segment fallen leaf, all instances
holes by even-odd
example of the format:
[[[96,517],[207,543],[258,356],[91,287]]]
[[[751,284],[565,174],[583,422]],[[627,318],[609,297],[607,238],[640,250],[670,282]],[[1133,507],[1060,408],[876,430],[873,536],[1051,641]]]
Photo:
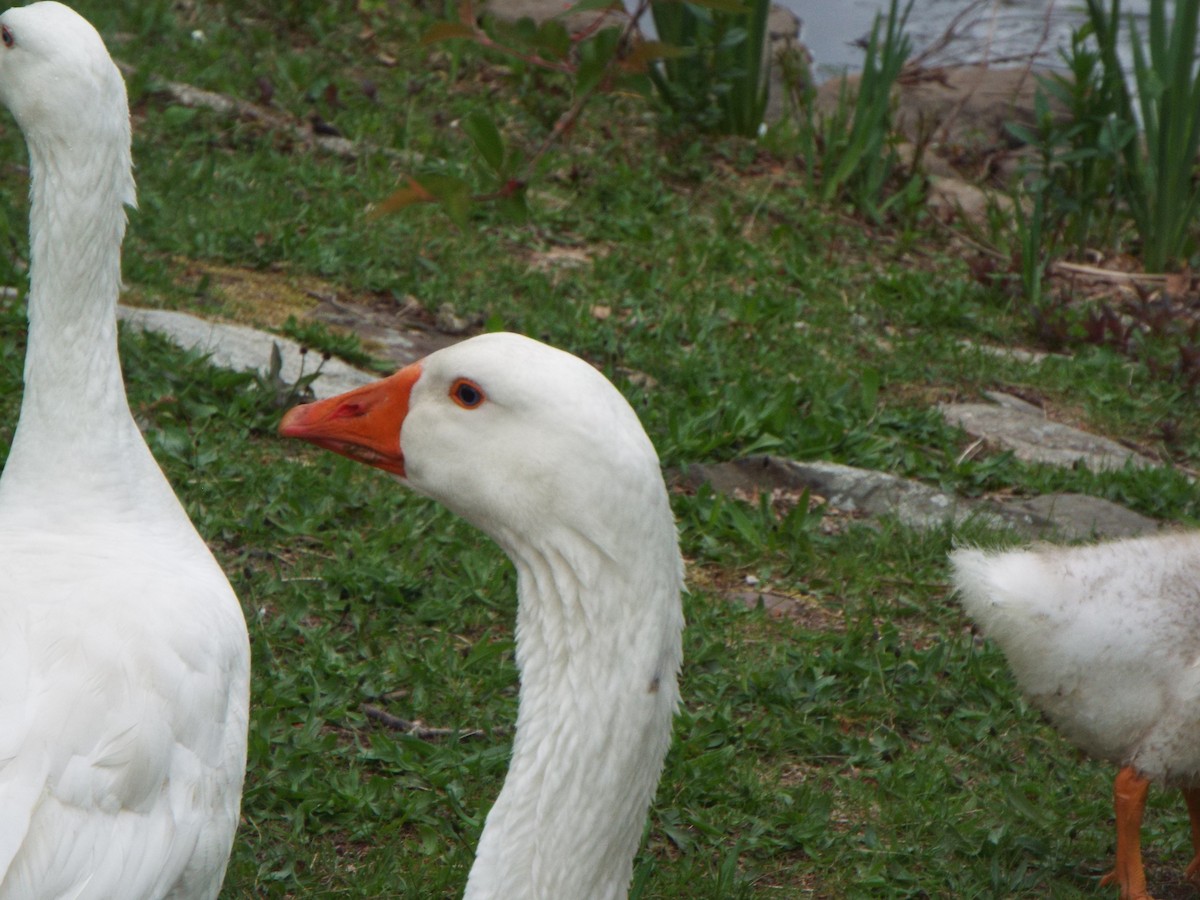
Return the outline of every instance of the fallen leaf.
[[[409,177],[407,184],[399,188],[371,209],[368,214],[368,219],[372,220],[419,203],[436,202],[436,197],[415,180]]]

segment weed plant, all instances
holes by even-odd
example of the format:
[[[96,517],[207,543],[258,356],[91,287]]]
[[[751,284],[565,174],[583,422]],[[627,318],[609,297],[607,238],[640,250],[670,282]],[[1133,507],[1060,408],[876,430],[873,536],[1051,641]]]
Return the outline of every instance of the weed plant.
[[[1070,46],[1060,53],[1067,70],[1040,77],[1032,128],[1013,121],[1008,127],[1017,139],[1038,151],[1037,163],[1028,174],[1030,201],[1037,205],[1028,229],[1038,232],[1033,246],[1026,247],[1026,233],[1020,233],[1023,256],[1054,256],[1060,243],[1078,259],[1097,246],[1119,247],[1124,221],[1121,217],[1123,164],[1137,158],[1137,124],[1131,116],[1123,72],[1110,64],[1116,59],[1115,32],[1107,20],[1097,20],[1094,14],[1091,21],[1072,31]],[[1027,207],[1025,198],[1017,198],[1018,214]]]
[[[1200,0],[1186,0],[1173,4],[1173,19],[1168,23],[1165,0],[1150,0],[1147,37],[1144,42],[1132,15],[1128,20],[1128,41],[1132,52],[1135,95],[1130,95],[1119,53],[1122,38],[1120,1],[1087,0],[1088,21],[1074,33],[1069,52],[1063,52],[1070,73],[1043,78],[1041,87],[1069,113],[1065,124],[1054,123],[1046,106],[1039,111],[1037,130],[1014,127],[1014,132],[1040,150],[1045,238],[1052,242],[1061,230],[1076,252],[1117,242],[1116,225],[1109,217],[1115,212],[1127,215],[1137,233],[1139,253],[1148,272],[1159,272],[1186,266],[1195,248],[1195,220],[1200,193],[1195,174],[1200,138],[1200,75],[1196,63]]]
[[[1144,45],[1133,17],[1128,24],[1136,91],[1131,95],[1119,56],[1122,19],[1118,0],[1106,8],[1100,0],[1088,0],[1088,21],[1073,33],[1070,48],[1062,53],[1070,73],[1042,78],[1033,127],[1011,126],[1013,133],[1040,151],[1015,198],[1015,243],[1021,286],[1021,301],[1044,344],[1061,349],[1086,343],[1107,345],[1190,392],[1200,385],[1200,328],[1188,310],[1187,289],[1171,288],[1152,299],[1144,290],[1117,299],[1091,297],[1086,304],[1074,303],[1070,287],[1058,284],[1052,292],[1044,290],[1043,277],[1047,263],[1060,252],[1081,257],[1097,249],[1111,257],[1133,247],[1148,270],[1187,269],[1194,252],[1195,216],[1200,193],[1194,179],[1200,128],[1193,104],[1200,101],[1200,76],[1195,61],[1200,2],[1176,3],[1174,24],[1167,24],[1164,2],[1150,3],[1148,40]]]
[[[1144,263],[1151,272],[1184,264],[1194,248],[1194,221],[1200,194],[1195,177],[1197,150],[1200,145],[1200,77],[1196,65],[1198,22],[1200,18],[1200,0],[1180,0],[1173,4],[1174,17],[1169,26],[1166,21],[1165,0],[1150,3],[1148,41],[1144,47],[1132,17],[1130,25],[1138,103],[1146,146],[1142,164],[1129,166],[1130,204],[1142,241]],[[1094,19],[1100,10],[1099,0],[1089,0],[1089,13]],[[1113,0],[1112,17],[1115,23],[1118,0]]]
[[[351,2],[203,4],[79,1],[119,58],[138,67],[130,83],[140,201],[126,242],[125,275],[138,302],[189,306],[196,292],[174,280],[181,258],[325,278],[354,302],[423,304],[550,341],[592,361],[631,399],[668,468],[762,451],[886,470],[973,495],[1071,491],[1103,496],[1167,520],[1196,521],[1200,507],[1187,473],[1168,467],[1100,473],[1029,466],[1004,453],[972,453],[934,406],[999,386],[1039,400],[1059,414],[1195,467],[1200,449],[1192,396],[1103,345],[1034,364],[961,345],[1022,343],[1026,327],[1005,298],[979,284],[935,232],[884,230],[829,210],[790,164],[740,140],[679,139],[664,150],[639,101],[607,95],[553,156],[525,223],[481,203],[460,229],[432,206],[370,221],[364,211],[405,177],[404,163],[369,148],[394,146],[452,161],[472,149],[462,118],[486,110],[519,151],[545,134],[479,47],[452,54],[419,43],[432,21],[415,6]],[[974,525],[919,531],[831,510],[817,498],[726,497],[704,489],[672,493],[688,568],[683,709],[635,871],[635,898],[662,900],[799,897],[1092,897],[1112,853],[1110,769],[1081,758],[1018,698],[999,651],[973,637],[947,591],[945,555],[953,544],[1012,541]],[[276,438],[275,393],[250,376],[219,371],[151,336],[122,334],[121,349],[133,410],[154,452],[242,598],[254,651],[249,765],[242,818],[223,898],[460,896],[483,821],[505,773],[515,712],[514,575],[502,553],[457,518],[373,470]],[[314,113],[364,145],[359,158],[335,157],[260,124],[174,107],[154,85],[166,75],[211,90],[261,101],[261,77],[274,83],[274,108],[303,121]],[[1191,844],[1178,796],[1155,791],[1144,834],[1155,895],[1178,896]],[[3,280],[19,286],[26,261],[23,150],[15,125],[0,120],[0,162],[13,189],[0,193]],[[24,332],[20,299],[0,302],[0,448],[8,445],[19,399]],[[426,742],[370,719],[364,706],[461,732],[462,738]],[[757,606],[758,592],[792,602],[779,618]],[[553,263],[564,248],[584,262],[569,268]],[[356,349],[315,335],[328,350]]]
[[[661,42],[684,52],[671,54],[647,71],[661,99],[683,124],[716,133],[756,137],[762,124],[767,100],[767,77],[770,64],[767,24],[770,0],[693,0],[653,0],[650,5],[655,29]]]
[[[798,79],[799,95],[792,98],[797,120],[794,138],[801,150],[811,187],[826,204],[836,199],[847,199],[856,209],[878,223],[894,207],[904,209],[923,194],[922,180],[911,173],[898,187],[892,183],[900,165],[892,127],[893,90],[913,47],[905,31],[912,0],[901,9],[898,0],[892,0],[887,13],[876,15],[866,46],[860,80],[854,90],[844,80],[832,112],[824,113],[815,107],[815,90],[809,79]]]

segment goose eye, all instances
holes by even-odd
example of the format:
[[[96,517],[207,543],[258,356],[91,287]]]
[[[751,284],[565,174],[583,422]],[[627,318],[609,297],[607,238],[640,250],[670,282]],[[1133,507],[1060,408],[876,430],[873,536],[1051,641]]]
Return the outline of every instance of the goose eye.
[[[11,29],[6,25],[4,26],[0,26],[0,41],[2,41],[5,47],[10,48],[14,46],[15,40]]]
[[[480,387],[469,380],[460,378],[453,383],[450,390],[450,395],[454,402],[465,409],[474,409],[481,405],[486,397]]]

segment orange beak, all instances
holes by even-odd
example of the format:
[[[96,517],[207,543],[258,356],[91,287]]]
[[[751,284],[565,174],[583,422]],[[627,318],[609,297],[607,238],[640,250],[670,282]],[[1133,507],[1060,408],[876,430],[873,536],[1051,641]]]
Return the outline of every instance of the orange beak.
[[[401,428],[408,411],[411,389],[421,375],[421,363],[413,363],[387,378],[331,398],[295,407],[287,412],[280,423],[279,432],[282,436],[301,439],[350,458],[401,476],[405,476],[404,457],[400,445]]]

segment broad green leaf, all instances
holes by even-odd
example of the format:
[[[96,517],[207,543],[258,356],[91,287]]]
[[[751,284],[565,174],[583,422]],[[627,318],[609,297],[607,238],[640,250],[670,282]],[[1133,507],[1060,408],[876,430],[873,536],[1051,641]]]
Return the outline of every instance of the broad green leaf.
[[[576,97],[583,95],[595,87],[603,77],[616,52],[618,45],[619,33],[616,28],[601,30],[590,40],[583,43],[580,48],[580,60],[576,75],[576,81],[574,91]]]
[[[538,30],[538,25],[530,16],[526,15],[514,21],[493,21],[491,26],[495,31],[495,38],[510,46],[524,44],[531,44],[536,41]]]
[[[529,209],[526,199],[526,191],[522,189],[502,197],[498,202],[498,207],[512,222],[520,224],[529,220]]]
[[[1003,127],[1019,141],[1024,144],[1031,146],[1036,146],[1040,138],[1039,134],[1036,130],[1029,128],[1022,124],[1015,122],[1006,122]]]
[[[498,175],[502,174],[504,169],[505,152],[502,138],[494,122],[486,112],[477,110],[470,113],[462,121],[462,128],[471,140],[489,168]]]
[[[719,44],[717,45],[719,50],[731,50],[742,44],[747,40],[748,34],[745,28],[737,27],[732,27],[726,33]]]
[[[455,176],[432,174],[421,177],[419,186],[429,192],[443,208],[455,224],[461,228],[465,228],[471,205],[471,187],[463,180]]]
[[[570,35],[561,22],[552,19],[544,22],[538,29],[532,44],[543,54],[554,59],[565,59],[571,52],[573,45]]]

